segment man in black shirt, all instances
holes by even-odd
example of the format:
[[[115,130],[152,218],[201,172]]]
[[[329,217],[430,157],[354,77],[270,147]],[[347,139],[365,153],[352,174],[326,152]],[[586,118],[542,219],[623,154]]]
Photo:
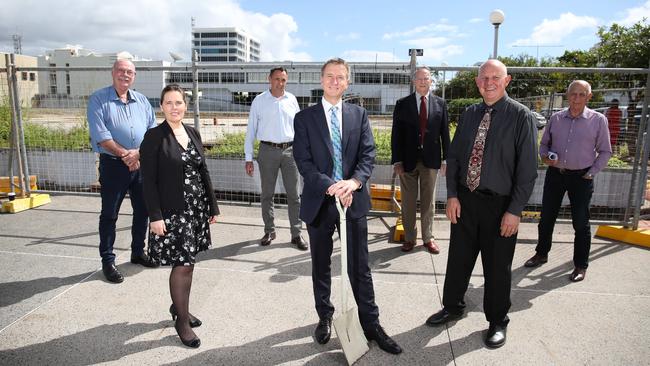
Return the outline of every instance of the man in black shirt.
[[[432,326],[444,324],[449,321],[462,318],[465,306],[464,297],[477,256],[481,253],[485,281],[483,307],[489,327],[485,341],[486,346],[493,348],[501,347],[506,341],[506,328],[509,321],[507,314],[510,307],[511,267],[521,213],[533,190],[537,173],[535,120],[529,109],[508,97],[505,89],[511,79],[504,64],[492,58],[480,67],[476,83],[484,102],[469,107],[461,116],[447,159],[447,203],[446,214],[451,223],[450,243],[443,297],[443,309],[429,318],[426,323]]]

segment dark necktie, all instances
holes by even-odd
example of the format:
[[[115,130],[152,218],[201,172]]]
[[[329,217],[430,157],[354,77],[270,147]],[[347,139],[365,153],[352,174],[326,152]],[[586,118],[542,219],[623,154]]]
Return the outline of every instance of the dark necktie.
[[[425,96],[421,96],[420,111],[419,111],[420,133],[420,147],[422,147],[424,142],[424,138],[426,131],[426,127],[428,119],[426,100]]]
[[[483,158],[486,139],[491,120],[491,108],[487,108],[478,128],[469,161],[466,183],[470,191],[474,191],[479,185]]]

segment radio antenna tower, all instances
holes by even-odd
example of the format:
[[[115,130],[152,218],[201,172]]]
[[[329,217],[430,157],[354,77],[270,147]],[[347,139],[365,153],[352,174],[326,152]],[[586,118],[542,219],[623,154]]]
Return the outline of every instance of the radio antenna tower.
[[[14,34],[12,35],[14,50],[14,54],[22,54],[22,36],[18,34]]]

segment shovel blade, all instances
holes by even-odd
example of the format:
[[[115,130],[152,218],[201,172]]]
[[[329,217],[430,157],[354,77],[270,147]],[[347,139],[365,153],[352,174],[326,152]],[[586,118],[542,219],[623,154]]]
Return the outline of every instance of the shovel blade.
[[[334,327],[341,345],[348,364],[351,365],[369,350],[367,339],[366,339],[359,320],[357,308],[354,307],[344,312],[337,318],[333,322]]]

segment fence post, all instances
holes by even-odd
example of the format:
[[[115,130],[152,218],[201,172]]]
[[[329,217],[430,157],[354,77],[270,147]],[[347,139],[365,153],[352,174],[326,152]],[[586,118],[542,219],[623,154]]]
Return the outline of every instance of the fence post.
[[[193,90],[192,94],[194,115],[194,128],[198,131],[200,131],[199,102],[199,97],[198,92],[199,94],[198,83],[198,69],[197,65],[198,57],[198,53],[195,49],[192,55],[192,74]]]
[[[10,182],[11,192],[14,192],[13,158],[14,148],[18,165],[18,180],[21,191],[20,196],[22,198],[26,197],[25,177],[20,146],[21,138],[20,128],[16,108],[16,104],[15,100],[17,93],[14,93],[16,86],[16,73],[13,54],[5,54],[5,60],[7,76],[9,101],[11,112],[12,126],[11,130],[12,144],[9,157],[10,171],[9,184]],[[28,176],[26,180],[30,180]],[[30,186],[28,182],[26,186]]]
[[[642,107],[639,130],[640,138],[637,140],[641,143],[637,149],[637,157],[640,149],[642,151],[639,163],[639,180],[636,186],[638,187],[637,195],[635,200],[634,213],[632,224],[632,229],[637,230],[640,217],[641,206],[644,200],[644,196],[648,171],[647,171],[650,152],[650,124],[647,117],[648,111],[648,106],[650,99],[650,62],[646,80],[646,86],[644,98],[644,102]]]

